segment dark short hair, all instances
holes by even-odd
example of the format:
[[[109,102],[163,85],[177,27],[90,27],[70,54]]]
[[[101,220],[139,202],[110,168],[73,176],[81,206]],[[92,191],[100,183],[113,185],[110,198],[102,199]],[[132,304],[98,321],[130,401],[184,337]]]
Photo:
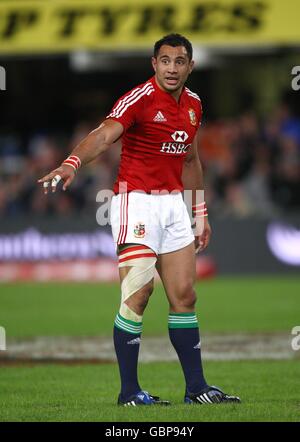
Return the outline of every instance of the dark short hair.
[[[172,33],[165,36],[156,42],[154,46],[154,57],[157,58],[158,53],[162,45],[166,45],[174,47],[183,46],[186,48],[189,60],[192,60],[193,54],[193,50],[191,42],[185,37],[180,34],[176,33]]]

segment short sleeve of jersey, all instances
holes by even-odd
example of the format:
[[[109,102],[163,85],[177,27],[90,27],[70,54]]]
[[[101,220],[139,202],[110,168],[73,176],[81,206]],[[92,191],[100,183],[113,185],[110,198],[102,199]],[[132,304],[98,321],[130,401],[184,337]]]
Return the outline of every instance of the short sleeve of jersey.
[[[189,89],[186,87],[185,89],[188,96],[190,100],[190,102],[192,109],[189,110],[196,112],[196,116],[197,124],[196,122],[197,130],[201,125],[203,112],[201,99],[200,98],[197,94],[193,92]],[[191,114],[191,119],[193,119],[193,114]]]
[[[124,129],[126,130],[136,123],[137,117],[140,115],[143,108],[144,97],[150,93],[150,91],[154,90],[151,83],[146,83],[146,84],[136,88],[119,98],[113,107],[109,115],[105,118],[109,118],[119,122],[123,125]]]

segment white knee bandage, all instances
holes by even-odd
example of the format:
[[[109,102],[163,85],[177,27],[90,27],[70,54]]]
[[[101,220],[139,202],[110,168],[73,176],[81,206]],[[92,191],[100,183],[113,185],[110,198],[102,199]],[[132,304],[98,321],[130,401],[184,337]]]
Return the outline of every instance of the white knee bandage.
[[[134,247],[128,248],[122,251],[119,256],[119,267],[131,267],[128,273],[123,280],[121,284],[121,289],[122,297],[121,301],[120,314],[126,319],[138,322],[142,322],[142,317],[134,312],[126,305],[125,301],[132,295],[142,288],[154,278],[155,266],[157,258],[153,251],[145,246],[136,246]]]

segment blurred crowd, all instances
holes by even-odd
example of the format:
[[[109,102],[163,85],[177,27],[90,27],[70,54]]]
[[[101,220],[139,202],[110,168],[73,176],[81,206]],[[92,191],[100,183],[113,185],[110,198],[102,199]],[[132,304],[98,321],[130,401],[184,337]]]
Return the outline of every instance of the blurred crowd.
[[[244,112],[235,118],[202,122],[199,152],[205,174],[206,200],[212,214],[218,216],[232,215],[239,217],[255,216],[270,217],[300,211],[300,120],[292,116],[287,106],[281,104],[263,121],[251,112]],[[92,123],[82,122],[74,128],[73,133],[39,132],[27,138],[19,138],[14,134],[0,134],[0,217],[31,216],[68,216],[74,214],[91,213],[95,214],[97,208],[96,195],[99,190],[111,188],[116,177],[120,158],[120,144],[116,143],[103,155],[81,170],[68,192],[58,192],[45,199],[41,187],[36,184],[37,179],[56,167],[71,151],[94,127]]]

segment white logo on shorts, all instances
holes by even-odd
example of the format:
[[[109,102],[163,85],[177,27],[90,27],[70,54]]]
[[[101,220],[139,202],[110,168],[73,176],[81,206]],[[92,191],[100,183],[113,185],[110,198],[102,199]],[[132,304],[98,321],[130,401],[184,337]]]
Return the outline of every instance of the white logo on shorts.
[[[137,238],[144,238],[145,234],[145,224],[143,222],[139,222],[135,224],[134,229],[134,236]]]

